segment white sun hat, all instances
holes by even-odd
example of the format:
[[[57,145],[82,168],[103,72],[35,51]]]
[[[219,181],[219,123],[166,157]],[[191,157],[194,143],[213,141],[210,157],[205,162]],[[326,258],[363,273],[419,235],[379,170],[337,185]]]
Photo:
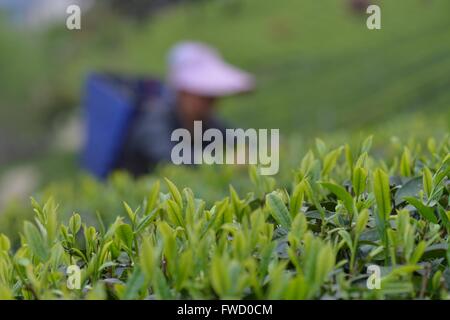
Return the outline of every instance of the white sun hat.
[[[216,97],[227,96],[249,91],[254,88],[254,79],[252,75],[233,66],[225,62],[218,52],[212,48],[202,43],[196,42],[183,42],[178,44],[170,51],[169,58],[169,72],[168,81],[170,86],[176,90],[181,90],[198,95]]]

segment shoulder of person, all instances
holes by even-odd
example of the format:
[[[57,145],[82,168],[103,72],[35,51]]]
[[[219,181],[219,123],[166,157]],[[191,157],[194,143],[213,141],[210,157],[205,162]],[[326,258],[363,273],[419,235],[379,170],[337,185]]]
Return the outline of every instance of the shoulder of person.
[[[163,93],[144,102],[141,111],[144,113],[152,114],[160,116],[168,116],[172,114],[175,110],[175,106],[173,94],[170,91],[166,90]]]

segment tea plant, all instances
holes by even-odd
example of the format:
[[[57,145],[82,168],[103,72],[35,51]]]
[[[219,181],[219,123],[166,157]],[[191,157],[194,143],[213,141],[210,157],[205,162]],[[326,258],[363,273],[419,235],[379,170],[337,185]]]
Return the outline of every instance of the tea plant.
[[[216,201],[199,199],[191,188],[181,189],[169,180],[153,180],[139,206],[133,207],[124,202],[114,222],[107,226],[99,214],[99,224],[95,227],[84,221],[78,213],[73,214],[66,225],[58,215],[58,207],[52,198],[43,205],[32,199],[35,221],[25,221],[20,236],[20,245],[13,249],[10,240],[4,235],[0,235],[0,299],[314,299],[381,299],[390,298],[413,299],[448,299],[450,280],[450,252],[448,244],[450,225],[449,183],[450,169],[450,140],[447,136],[439,142],[430,138],[425,148],[419,144],[406,145],[399,154],[388,160],[379,160],[370,155],[371,137],[363,142],[356,152],[347,145],[332,149],[320,140],[316,140],[316,148],[307,152],[291,175],[293,181],[285,188],[277,188],[274,178],[259,175],[256,167],[249,167],[249,175],[255,191],[241,196],[232,185],[227,196]],[[380,289],[369,289],[370,275],[367,270],[372,265],[378,266],[381,272]],[[77,289],[67,283],[74,275],[73,270],[80,270]]]

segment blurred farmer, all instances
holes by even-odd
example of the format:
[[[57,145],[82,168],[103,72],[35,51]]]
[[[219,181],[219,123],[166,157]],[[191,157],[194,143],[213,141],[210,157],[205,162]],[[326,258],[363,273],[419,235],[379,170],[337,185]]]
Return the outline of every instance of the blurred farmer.
[[[171,141],[171,134],[175,129],[184,128],[193,133],[194,121],[202,121],[204,131],[211,128],[219,129],[225,135],[225,125],[215,117],[214,108],[218,98],[233,95],[251,90],[254,86],[253,76],[226,63],[216,50],[200,43],[190,42],[184,42],[174,46],[169,55],[168,81],[165,92],[160,99],[147,103],[132,127],[122,157],[120,167],[136,175],[146,174],[157,162],[170,161],[172,148],[176,143]]]

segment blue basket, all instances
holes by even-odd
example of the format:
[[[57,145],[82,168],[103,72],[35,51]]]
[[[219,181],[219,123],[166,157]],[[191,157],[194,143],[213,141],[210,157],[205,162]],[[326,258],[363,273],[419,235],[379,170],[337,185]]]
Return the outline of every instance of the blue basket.
[[[81,164],[83,168],[96,177],[100,179],[105,179],[111,171],[115,169],[121,155],[122,148],[127,137],[128,131],[135,117],[139,111],[139,107],[145,99],[160,94],[162,87],[159,81],[152,79],[133,79],[117,76],[105,74],[93,74],[88,77],[85,85],[84,106],[85,127],[86,133],[84,146],[81,157]]]

